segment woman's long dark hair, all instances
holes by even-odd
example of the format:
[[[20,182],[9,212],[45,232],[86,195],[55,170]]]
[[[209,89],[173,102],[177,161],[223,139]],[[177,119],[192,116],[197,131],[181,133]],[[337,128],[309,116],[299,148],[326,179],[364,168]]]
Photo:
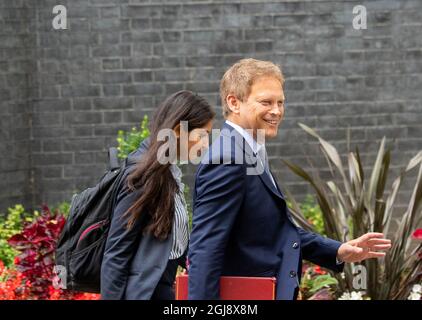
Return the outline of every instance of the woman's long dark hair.
[[[130,190],[142,189],[141,195],[125,213],[130,216],[128,223],[128,228],[133,228],[136,222],[145,211],[151,216],[151,220],[148,224],[145,231],[153,234],[156,238],[165,239],[171,231],[175,208],[174,201],[175,194],[179,191],[178,185],[171,172],[170,167],[171,163],[161,164],[158,159],[158,152],[160,148],[167,141],[157,141],[157,136],[160,130],[165,129],[173,129],[182,121],[188,121],[189,131],[203,127],[214,118],[215,113],[207,101],[203,98],[189,91],[184,90],[173,94],[166,99],[158,108],[153,117],[150,129],[150,144],[148,150],[142,157],[141,161],[137,164],[135,170],[127,177],[127,185]]]

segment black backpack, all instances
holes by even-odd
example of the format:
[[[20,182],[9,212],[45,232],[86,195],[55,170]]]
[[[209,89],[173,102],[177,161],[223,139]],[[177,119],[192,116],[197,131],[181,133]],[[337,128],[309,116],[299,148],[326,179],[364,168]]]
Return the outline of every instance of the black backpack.
[[[126,168],[136,163],[136,159],[127,157],[124,162],[120,166],[117,156],[117,148],[110,148],[109,155],[110,169],[106,171],[96,186],[86,189],[80,193],[73,195],[71,202],[69,215],[57,243],[55,254],[55,273],[59,280],[61,288],[77,291],[89,292],[96,293],[100,293],[100,271],[108,232],[116,198],[120,183],[125,175]]]

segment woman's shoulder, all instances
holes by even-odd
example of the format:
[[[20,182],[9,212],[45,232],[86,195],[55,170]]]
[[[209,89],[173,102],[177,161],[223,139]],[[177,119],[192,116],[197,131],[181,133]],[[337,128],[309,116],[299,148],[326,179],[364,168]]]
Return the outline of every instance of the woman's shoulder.
[[[116,187],[117,188],[116,197],[116,203],[117,203],[124,198],[129,196],[133,194],[139,193],[140,190],[136,189],[130,189],[128,184],[128,180],[130,175],[134,170],[134,166],[130,166],[132,167],[127,167],[123,168],[122,177]]]
[[[122,164],[122,176],[117,187],[119,190],[119,192],[124,192],[127,185],[127,181],[130,174],[133,173],[137,166],[137,165],[142,158],[143,153],[144,155],[144,151],[140,146],[139,148],[133,151],[125,158],[123,163]]]

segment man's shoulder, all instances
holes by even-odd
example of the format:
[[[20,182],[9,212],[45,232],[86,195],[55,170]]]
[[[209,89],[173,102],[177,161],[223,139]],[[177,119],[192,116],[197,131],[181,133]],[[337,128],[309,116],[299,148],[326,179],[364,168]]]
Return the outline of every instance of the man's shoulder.
[[[205,154],[201,161],[201,165],[215,164],[245,164],[245,140],[239,133],[234,130],[230,130],[223,126],[223,128],[218,136],[213,142]]]

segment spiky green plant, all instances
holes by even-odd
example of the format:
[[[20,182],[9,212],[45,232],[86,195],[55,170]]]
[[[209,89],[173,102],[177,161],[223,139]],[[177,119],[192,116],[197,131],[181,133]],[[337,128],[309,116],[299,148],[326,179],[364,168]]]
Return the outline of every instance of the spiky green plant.
[[[366,292],[373,299],[405,299],[408,295],[412,284],[420,281],[422,274],[422,262],[420,258],[422,251],[422,244],[412,250],[411,233],[421,222],[422,200],[422,151],[409,161],[407,166],[393,182],[390,192],[386,194],[386,186],[390,167],[391,151],[386,145],[386,138],[382,139],[376,159],[370,175],[366,176],[364,172],[364,167],[358,150],[349,153],[347,159],[348,173],[336,148],[318,135],[314,130],[303,124],[299,124],[303,130],[317,139],[330,169],[332,180],[324,181],[316,169],[311,174],[299,166],[287,161],[283,161],[293,172],[311,184],[316,193],[316,198],[323,214],[324,226],[327,236],[342,241],[347,241],[360,236],[368,232],[380,232],[392,238],[392,247],[383,260],[370,259],[362,262],[367,271]],[[405,176],[418,167],[416,181],[406,210],[399,219],[394,219],[393,214],[399,190]],[[354,264],[346,264],[343,277],[337,275],[341,291],[353,291]],[[294,204],[292,212],[299,224],[308,229],[313,227],[305,223],[300,209],[289,192],[290,201]],[[397,228],[392,230],[393,221],[397,223]]]

